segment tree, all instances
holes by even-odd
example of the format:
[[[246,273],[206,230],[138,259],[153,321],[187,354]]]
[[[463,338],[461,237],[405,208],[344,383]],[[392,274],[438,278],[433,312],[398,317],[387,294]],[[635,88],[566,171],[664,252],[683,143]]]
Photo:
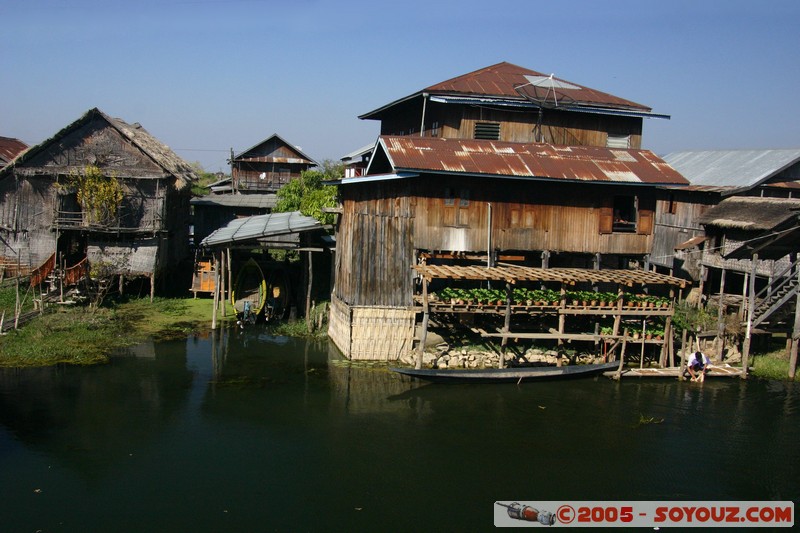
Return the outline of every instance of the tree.
[[[333,224],[335,214],[322,212],[324,207],[334,207],[338,206],[337,193],[337,187],[323,184],[327,181],[341,179],[343,172],[343,165],[326,160],[321,166],[322,171],[316,170],[303,171],[300,178],[296,178],[292,180],[277,192],[278,200],[274,212],[282,212],[299,211],[304,215],[313,217],[324,224]]]

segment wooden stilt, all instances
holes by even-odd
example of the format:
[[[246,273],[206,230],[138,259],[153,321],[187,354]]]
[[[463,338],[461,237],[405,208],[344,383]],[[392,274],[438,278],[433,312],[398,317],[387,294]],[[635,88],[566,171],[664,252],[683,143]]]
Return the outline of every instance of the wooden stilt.
[[[616,373],[616,378],[618,381],[621,377],[621,375],[624,365],[625,354],[628,335],[628,330],[627,327],[624,331],[623,336],[620,357],[620,361],[618,369]]]
[[[789,363],[788,376],[790,380],[794,380],[795,378],[798,354],[798,343],[800,343],[800,270],[798,270],[798,284],[795,289],[796,293],[795,306],[795,316],[792,334],[792,345],[789,357]]]
[[[742,379],[746,379],[748,370],[749,359],[752,333],[752,324],[755,307],[755,283],[758,253],[752,255],[752,268],[748,288],[748,297],[747,324],[744,344],[742,352]]]
[[[723,359],[724,343],[725,334],[724,307],[725,307],[723,302],[726,276],[726,269],[722,267],[721,274],[719,296],[717,319],[717,336],[715,340],[715,345],[719,354],[720,363]]]
[[[422,288],[423,292],[423,314],[422,329],[416,355],[415,368],[418,369],[422,369],[422,362],[426,341],[427,343],[427,335],[429,316],[428,282],[423,278],[423,284]]]
[[[215,265],[214,272],[214,285],[212,315],[212,321],[211,328],[212,330],[216,329],[217,315],[218,302],[219,296],[219,279],[220,275],[219,270],[219,265]],[[214,256],[214,262],[216,262],[216,256]]]
[[[512,292],[511,284],[507,282],[506,287],[506,305],[504,321],[503,333],[509,333],[510,329],[511,314]],[[501,357],[504,363],[504,355],[505,355],[508,338],[508,336],[504,336],[501,341]]]
[[[686,367],[687,351],[686,342],[687,344],[687,330],[684,329],[682,332],[681,347],[681,361],[679,374],[678,378],[681,382],[684,378],[683,377]]]
[[[220,265],[221,273],[220,277],[221,285],[220,299],[222,314],[223,318],[227,316],[227,307],[226,303],[228,291],[231,289],[227,286],[226,279],[226,260],[227,254],[225,249],[220,252],[221,258]]]
[[[310,334],[313,328],[313,324],[310,316],[311,312],[311,300],[313,277],[313,272],[312,251],[307,251],[307,277],[306,300],[306,307],[305,314],[307,326],[307,330]]]

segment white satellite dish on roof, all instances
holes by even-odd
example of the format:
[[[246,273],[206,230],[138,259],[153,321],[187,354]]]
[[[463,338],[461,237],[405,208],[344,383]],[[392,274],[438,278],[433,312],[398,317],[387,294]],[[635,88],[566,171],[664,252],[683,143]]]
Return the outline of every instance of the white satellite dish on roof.
[[[548,76],[538,75],[523,75],[528,83],[514,86],[514,90],[521,96],[536,105],[538,109],[538,115],[537,122],[534,128],[534,138],[536,142],[543,142],[542,127],[541,129],[544,109],[553,109],[576,102],[569,94],[570,91],[582,89],[578,86],[555,78],[553,73]]]

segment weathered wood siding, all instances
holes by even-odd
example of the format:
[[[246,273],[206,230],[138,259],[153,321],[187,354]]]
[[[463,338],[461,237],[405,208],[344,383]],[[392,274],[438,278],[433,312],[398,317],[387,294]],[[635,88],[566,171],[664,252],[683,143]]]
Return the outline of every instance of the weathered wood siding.
[[[414,225],[413,212],[407,184],[387,183],[372,183],[367,186],[347,187],[348,199],[344,203],[338,234],[336,261],[336,278],[335,293],[349,305],[373,305],[406,306],[411,305],[413,275],[410,267],[414,264],[413,233]]]
[[[142,261],[162,271],[171,268],[187,257],[189,248],[189,189],[177,190],[175,177],[169,174],[104,120],[98,117],[69,132],[50,149],[37,154],[17,167],[0,181],[0,252],[3,257],[20,255],[22,261],[37,268],[56,251],[56,236],[67,231],[88,232],[101,243],[93,252],[95,258],[102,256],[102,249],[114,250],[113,255],[119,255],[122,247],[135,256],[141,247],[131,235],[145,235],[151,239],[158,233],[158,259]],[[102,225],[92,224],[79,207],[75,193],[60,188],[56,183],[65,184],[69,176],[84,172],[88,165],[98,166],[105,175],[118,178],[123,190],[123,197],[116,219]]]
[[[675,190],[673,191],[663,191],[663,197],[657,201],[656,209],[655,232],[650,260],[654,264],[667,268],[681,269],[681,264],[675,264],[675,247],[696,236],[704,235],[704,228],[696,222],[697,218],[707,209],[712,206],[714,201],[711,196],[683,191]]]
[[[338,233],[335,295],[350,305],[376,306],[409,306],[413,290],[413,276],[410,267],[416,263],[417,250],[485,253],[488,245],[488,204],[492,205],[491,250],[536,252],[545,251],[579,254],[613,254],[629,256],[643,256],[649,253],[653,240],[653,217],[656,195],[653,189],[620,185],[566,184],[504,180],[418,178],[405,180],[392,180],[342,187],[343,209]],[[621,233],[611,231],[611,204],[615,195],[636,196],[640,208],[637,232]]]
[[[415,188],[417,207],[415,224],[414,247],[418,249],[474,252],[487,250],[488,204],[492,205],[492,250],[540,251],[547,250],[556,252],[640,255],[648,253],[652,240],[652,216],[655,206],[655,199],[651,190],[621,186],[600,186],[589,184],[558,184],[504,180],[489,181],[474,178],[449,181],[421,181]],[[638,196],[641,231],[634,233],[601,233],[601,223],[610,216],[610,203],[615,195]],[[455,199],[448,205],[445,196],[448,188]]]
[[[422,110],[407,106],[398,106],[399,111],[383,118],[381,125],[381,135],[418,135],[421,127],[426,135],[447,138],[473,139],[477,122],[500,123],[500,140],[512,142],[536,142],[534,130],[538,120],[538,113],[535,109],[528,112],[512,112],[496,109],[429,103],[426,109],[424,127],[422,123]],[[641,149],[642,119],[638,118],[584,113],[573,113],[556,110],[544,110],[542,120],[542,141],[553,144],[579,146],[607,146],[609,134],[629,136],[629,148]],[[434,125],[438,126],[438,134],[434,129]]]

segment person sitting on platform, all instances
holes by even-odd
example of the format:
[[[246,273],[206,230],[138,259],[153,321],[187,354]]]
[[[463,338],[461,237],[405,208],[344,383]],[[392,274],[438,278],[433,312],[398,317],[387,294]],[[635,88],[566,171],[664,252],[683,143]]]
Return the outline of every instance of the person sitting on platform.
[[[710,364],[710,360],[706,355],[699,351],[697,351],[691,355],[686,367],[691,377],[691,381],[696,381],[703,382],[706,373]]]

